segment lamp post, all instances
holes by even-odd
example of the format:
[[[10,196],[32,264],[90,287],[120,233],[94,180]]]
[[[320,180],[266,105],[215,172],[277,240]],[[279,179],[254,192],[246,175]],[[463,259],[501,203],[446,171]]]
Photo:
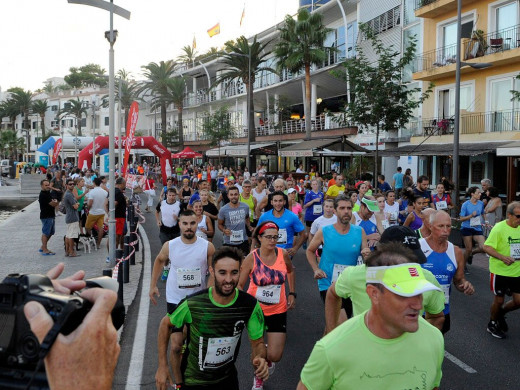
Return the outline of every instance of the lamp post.
[[[120,7],[113,4],[113,0],[109,2],[101,0],[68,0],[68,3],[87,5],[107,10],[110,14],[110,30],[105,32],[105,37],[109,42],[110,46],[109,53],[109,164],[110,168],[109,173],[109,219],[108,223],[109,227],[109,256],[110,264],[113,265],[115,261],[116,244],[115,201],[115,150],[114,127],[115,123],[114,96],[114,51],[113,47],[118,33],[113,28],[113,17],[114,13],[127,19],[130,19],[130,12]]]
[[[457,33],[456,56],[456,69],[455,92],[454,134],[453,141],[452,177],[453,176],[454,189],[452,199],[454,203],[454,208],[458,211],[460,201],[459,198],[459,170],[460,118],[460,100],[461,66],[469,66],[476,69],[484,69],[493,65],[489,63],[473,63],[461,62],[461,18],[462,0],[457,0]]]

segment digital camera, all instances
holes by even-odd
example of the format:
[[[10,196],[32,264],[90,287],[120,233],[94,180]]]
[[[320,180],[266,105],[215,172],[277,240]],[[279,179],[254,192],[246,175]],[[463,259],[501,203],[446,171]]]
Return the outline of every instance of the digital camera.
[[[48,389],[44,365],[36,373],[40,350],[40,345],[37,338],[32,332],[23,310],[26,302],[33,301],[40,302],[56,323],[62,320],[63,324],[59,331],[66,336],[77,328],[92,307],[92,303],[80,296],[78,292],[67,295],[55,291],[50,279],[44,275],[30,274],[9,274],[0,285],[0,389],[25,389],[31,378],[33,379],[30,389]],[[93,279],[86,280],[87,288],[98,287],[111,289],[117,293],[118,283],[107,276]],[[112,312],[112,320],[116,329],[120,328],[124,321],[125,309],[123,304],[119,299]],[[66,312],[66,317],[61,317]]]

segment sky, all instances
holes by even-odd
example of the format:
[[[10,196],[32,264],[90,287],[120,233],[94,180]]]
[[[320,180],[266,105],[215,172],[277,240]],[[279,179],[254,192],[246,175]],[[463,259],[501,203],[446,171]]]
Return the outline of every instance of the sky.
[[[114,46],[115,56],[115,71],[122,68],[130,72],[135,79],[142,79],[141,66],[152,62],[173,59],[182,54],[181,47],[192,44],[195,36],[197,52],[204,53],[211,47],[221,47],[225,41],[244,35],[250,37],[282,21],[286,14],[296,14],[299,0],[191,0],[187,1],[173,0],[114,0],[115,4],[131,12],[130,21],[114,14],[114,28],[120,33]],[[44,87],[44,81],[52,77],[64,77],[72,66],[77,67],[90,63],[100,64],[108,72],[109,43],[104,37],[104,32],[110,29],[109,11],[84,5],[68,4],[66,0],[0,0],[0,87],[2,92],[12,87],[20,87],[32,91]],[[210,38],[206,31],[220,22],[220,34]],[[245,16],[241,27],[240,18],[245,8]]]

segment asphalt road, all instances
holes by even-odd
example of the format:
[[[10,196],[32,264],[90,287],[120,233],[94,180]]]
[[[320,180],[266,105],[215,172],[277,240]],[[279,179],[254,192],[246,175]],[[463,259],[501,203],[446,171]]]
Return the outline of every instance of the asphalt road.
[[[499,340],[490,336],[486,331],[492,297],[488,282],[487,259],[484,255],[476,255],[467,278],[474,284],[476,291],[475,295],[468,297],[455,290],[452,294],[452,322],[451,331],[445,336],[445,345],[449,358],[444,359],[441,389],[516,389],[520,388],[513,374],[520,365],[520,359],[518,352],[520,345],[520,326],[518,322],[518,313],[511,313],[508,317],[509,331],[507,339]],[[324,326],[324,315],[323,306],[319,297],[317,287],[304,255],[304,251],[300,250],[295,259],[296,273],[297,307],[288,314],[288,336],[284,355],[271,379],[263,385],[265,389],[294,389],[299,379],[299,374],[315,342],[321,337]],[[141,382],[136,388],[145,389],[155,389],[154,377],[157,366],[157,344],[156,340],[159,323],[166,310],[164,298],[164,283],[159,282],[161,293],[161,302],[156,306],[151,305],[148,300],[140,302],[139,298],[143,287],[141,283],[136,299],[129,311],[121,344],[122,349],[114,383],[114,389],[126,389],[129,364],[137,321],[139,305],[149,305],[149,314],[146,336],[146,348],[141,360],[142,373]],[[244,335],[237,365],[241,389],[250,389],[252,385],[253,373],[249,360],[250,350],[247,335]],[[149,239],[153,261],[160,248],[158,229],[152,214],[147,214],[147,220],[143,225]],[[217,248],[221,240],[218,236],[215,242]],[[345,353],[356,353],[356,351],[345,351]]]

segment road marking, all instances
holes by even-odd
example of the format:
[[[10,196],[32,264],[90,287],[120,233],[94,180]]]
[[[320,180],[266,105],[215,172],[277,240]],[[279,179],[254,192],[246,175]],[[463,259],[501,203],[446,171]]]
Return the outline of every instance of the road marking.
[[[127,378],[126,390],[141,390],[141,382],[146,339],[147,327],[149,312],[149,299],[148,290],[151,279],[151,253],[148,238],[142,226],[140,232],[142,240],[144,255],[143,275],[138,317],[136,328]]]
[[[462,369],[468,373],[473,374],[477,373],[477,371],[451,354],[449,352],[445,351],[444,356],[449,360]]]

